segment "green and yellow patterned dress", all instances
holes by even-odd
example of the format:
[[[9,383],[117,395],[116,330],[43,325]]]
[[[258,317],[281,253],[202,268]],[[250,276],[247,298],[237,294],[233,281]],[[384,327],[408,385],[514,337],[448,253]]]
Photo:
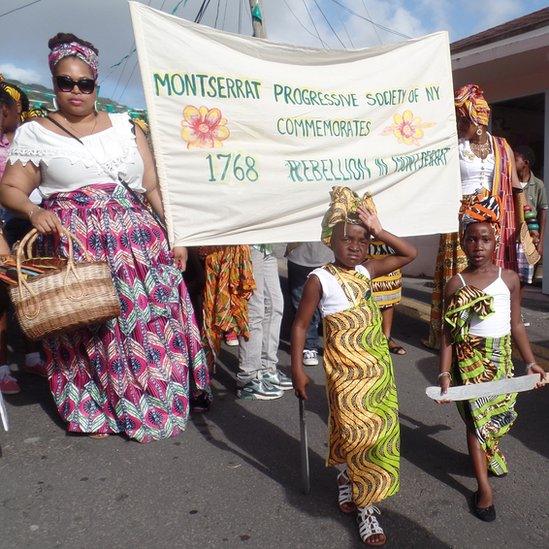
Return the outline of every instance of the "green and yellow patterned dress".
[[[453,349],[453,363],[452,370],[454,382],[462,385],[492,381],[513,377],[511,334],[496,338],[475,336],[469,333],[471,320],[475,314],[482,320],[494,313],[492,296],[473,286],[465,285],[456,292],[450,299],[445,316],[445,321],[450,327],[451,342]],[[489,469],[496,475],[502,475],[508,472],[506,460],[499,447],[500,440],[509,431],[517,417],[514,407],[517,394],[506,394],[479,398],[475,400],[457,402],[459,411],[466,424],[474,431],[486,456]]]
[[[392,364],[386,339],[381,328],[381,313],[373,298],[370,278],[356,271],[342,269],[330,263],[322,268],[336,278],[352,307],[324,317],[325,348],[323,361],[326,374],[330,416],[329,421],[329,454],[326,465],[346,464],[352,486],[352,499],[358,507],[369,506],[397,493],[399,489],[400,436],[397,394]]]

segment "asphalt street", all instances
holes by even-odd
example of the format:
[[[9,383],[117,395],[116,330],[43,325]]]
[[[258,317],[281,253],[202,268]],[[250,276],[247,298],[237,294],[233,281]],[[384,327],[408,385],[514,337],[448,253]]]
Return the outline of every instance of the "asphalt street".
[[[313,381],[307,406],[307,421],[309,430],[312,488],[310,495],[301,494],[300,476],[298,404],[291,390],[280,400],[269,402],[242,402],[234,397],[235,350],[223,349],[214,379],[215,403],[210,413],[193,416],[185,433],[174,439],[143,445],[114,436],[102,441],[67,434],[54,408],[45,380],[20,374],[22,393],[6,398],[11,427],[9,433],[0,432],[0,516],[2,548],[40,547],[117,548],[135,547],[340,548],[361,547],[354,518],[340,514],[336,502],[335,471],[325,468],[327,414],[322,366],[308,369]],[[396,320],[394,336],[408,348],[407,356],[393,358],[399,391],[402,444],[401,492],[381,505],[383,525],[389,540],[387,547],[432,547],[505,548],[549,547],[548,494],[549,421],[547,411],[549,389],[521,394],[518,401],[519,420],[502,444],[510,466],[509,476],[493,480],[498,517],[496,523],[482,523],[471,514],[469,503],[475,484],[470,471],[462,421],[453,405],[436,405],[423,394],[426,386],[436,383],[437,357],[419,344],[427,326],[423,319],[402,309]],[[283,367],[289,366],[288,328],[284,328],[279,360]],[[546,328],[548,307],[545,301],[539,310]]]

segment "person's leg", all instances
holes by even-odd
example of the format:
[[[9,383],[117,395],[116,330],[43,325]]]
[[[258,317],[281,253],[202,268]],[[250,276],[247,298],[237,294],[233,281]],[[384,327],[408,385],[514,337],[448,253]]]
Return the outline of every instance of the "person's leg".
[[[16,394],[20,392],[20,388],[15,378],[11,374],[11,370],[9,365],[7,362],[7,351],[6,328],[6,320],[7,316],[5,312],[0,315],[0,392],[3,394]]]
[[[251,248],[252,265],[256,288],[253,293],[248,302],[249,336],[247,340],[241,337],[239,339],[239,370],[237,374],[237,383],[240,388],[247,384],[252,378],[259,378],[262,367],[263,322],[265,314],[264,293],[264,259],[263,254],[254,248]]]
[[[391,335],[392,325],[394,313],[394,306],[386,307],[381,309],[382,319],[382,330],[386,338],[390,341]]]
[[[263,278],[264,286],[264,300],[265,312],[263,320],[263,336],[261,360],[264,369],[270,372],[276,372],[278,361],[278,351],[280,336],[280,331],[284,305],[283,298],[278,271],[278,261],[274,255],[269,255],[264,260],[263,266],[264,266]]]
[[[4,284],[0,284],[0,289],[0,391],[4,394],[15,394],[21,392],[16,379],[11,374],[11,370],[7,360],[8,359],[7,344],[7,310],[9,306],[9,299],[7,290]],[[1,248],[3,239],[0,234],[0,246]]]
[[[467,444],[474,472],[478,486],[478,496],[476,501],[476,505],[481,508],[485,508],[490,507],[493,503],[492,489],[488,479],[488,473],[486,457],[485,453],[480,446],[479,442],[473,430],[467,429]]]
[[[381,310],[382,316],[382,328],[383,332],[387,339],[390,352],[394,354],[401,355],[407,354],[406,349],[394,341],[391,336],[392,328],[393,321],[394,317],[395,306],[391,305],[393,306],[386,307]]]
[[[288,260],[288,284],[294,316],[297,311],[302,295],[304,286],[310,273],[316,268],[314,267],[307,267],[296,264]],[[320,320],[320,314],[318,308],[313,315],[306,336],[304,351],[313,351],[317,352],[320,348],[320,339],[318,335],[318,331]]]

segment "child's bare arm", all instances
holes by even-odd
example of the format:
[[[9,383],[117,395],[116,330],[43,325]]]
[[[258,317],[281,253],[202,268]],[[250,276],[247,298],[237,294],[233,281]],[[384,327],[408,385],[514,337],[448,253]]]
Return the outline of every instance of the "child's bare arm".
[[[309,378],[304,371],[303,362],[303,352],[305,343],[306,333],[313,315],[320,301],[322,293],[322,288],[318,277],[311,275],[304,286],[302,297],[292,326],[291,337],[291,369],[292,379],[295,391],[297,397],[307,400],[306,389],[309,382]]]
[[[509,270],[505,270],[503,274],[503,278],[510,290],[511,294],[511,335],[524,361],[527,365],[531,365],[527,373],[539,373],[543,381],[545,374],[543,368],[535,363],[535,359],[521,316],[521,306],[520,283],[518,275],[513,271]]]
[[[410,263],[417,255],[417,249],[405,239],[388,232],[383,229],[376,215],[368,210],[359,207],[358,210],[360,220],[375,239],[383,242],[389,246],[394,250],[394,254],[379,260],[366,261],[365,265],[372,279],[392,272]]]
[[[0,228],[0,255],[9,255],[10,253],[10,249],[8,244]]]
[[[444,321],[443,326],[440,348],[439,359],[439,374],[441,374],[438,379],[442,394],[446,393],[447,389],[451,384],[451,376],[450,374],[452,362],[452,351],[451,338],[448,327]],[[445,289],[445,301],[447,304],[451,297],[459,288],[461,282],[456,275],[447,282]],[[444,316],[446,311],[442,311]]]

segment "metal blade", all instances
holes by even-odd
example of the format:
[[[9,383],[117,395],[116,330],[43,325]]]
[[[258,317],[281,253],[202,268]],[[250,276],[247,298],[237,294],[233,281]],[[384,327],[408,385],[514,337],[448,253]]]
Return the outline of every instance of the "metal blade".
[[[468,384],[468,385],[450,387],[445,395],[441,397],[441,390],[439,386],[426,387],[426,395],[433,399],[442,399],[455,401],[475,399],[485,397],[507,394],[532,390],[540,380],[539,374],[531,374],[512,378],[507,378],[495,381]]]
[[[0,392],[0,413],[1,421],[3,425],[5,431],[9,431],[9,425],[7,411],[5,407],[5,406],[2,394]]]
[[[299,398],[299,407],[300,429],[301,459],[301,465],[302,487],[304,494],[310,494],[310,474],[308,448],[308,438],[305,417],[305,407],[303,399]]]

